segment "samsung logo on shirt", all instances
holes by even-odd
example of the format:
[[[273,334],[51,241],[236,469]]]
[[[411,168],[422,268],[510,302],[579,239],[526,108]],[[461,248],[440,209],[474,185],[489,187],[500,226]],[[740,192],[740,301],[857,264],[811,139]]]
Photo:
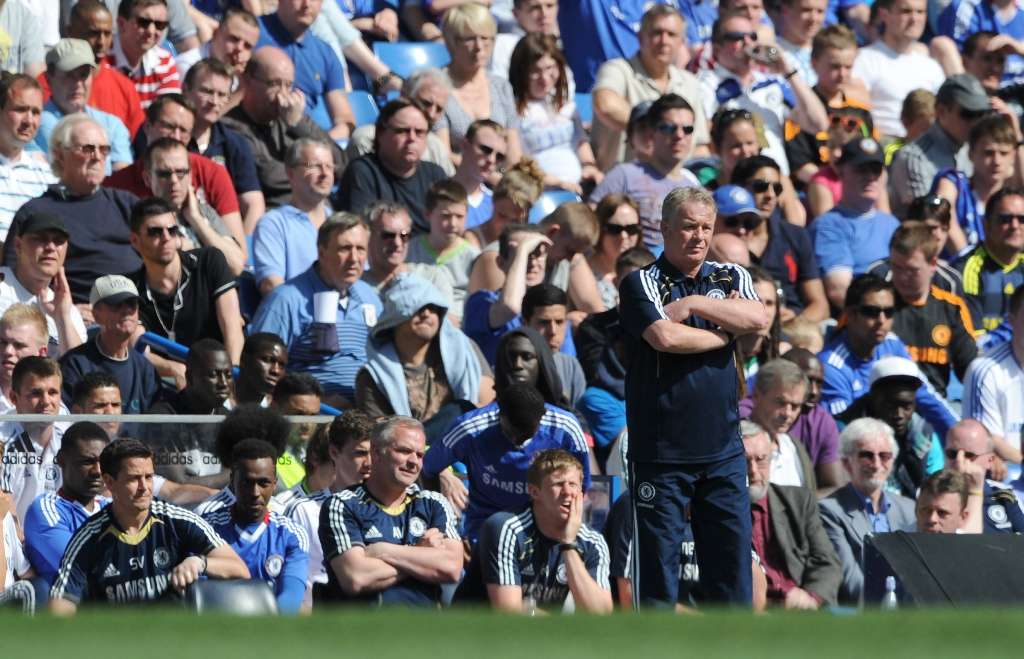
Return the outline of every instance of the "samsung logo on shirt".
[[[527,494],[527,483],[523,481],[503,481],[491,476],[488,472],[484,471],[482,480],[485,485],[513,494]]]

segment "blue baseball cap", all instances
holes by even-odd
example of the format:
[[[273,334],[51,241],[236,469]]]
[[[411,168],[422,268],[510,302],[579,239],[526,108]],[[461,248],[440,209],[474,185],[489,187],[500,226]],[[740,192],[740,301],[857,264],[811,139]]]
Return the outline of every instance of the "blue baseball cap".
[[[717,188],[714,193],[714,199],[718,208],[719,215],[726,217],[751,214],[761,217],[762,213],[756,206],[754,199],[750,192],[740,185],[729,184]]]

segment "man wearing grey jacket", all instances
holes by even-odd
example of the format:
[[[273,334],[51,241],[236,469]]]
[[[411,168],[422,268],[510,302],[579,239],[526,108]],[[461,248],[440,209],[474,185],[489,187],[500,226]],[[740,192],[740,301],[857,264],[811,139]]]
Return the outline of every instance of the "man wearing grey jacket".
[[[890,426],[877,419],[865,417],[851,422],[840,435],[841,460],[850,477],[850,483],[819,502],[822,522],[841,562],[842,578],[839,589],[839,602],[856,604],[862,596],[863,576],[861,561],[865,537],[872,534],[915,530],[914,501],[883,489],[893,467],[899,449]]]

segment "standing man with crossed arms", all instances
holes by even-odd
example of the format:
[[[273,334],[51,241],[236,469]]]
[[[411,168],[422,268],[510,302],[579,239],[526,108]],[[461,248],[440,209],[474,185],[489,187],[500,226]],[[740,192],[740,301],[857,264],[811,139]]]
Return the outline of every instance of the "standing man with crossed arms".
[[[702,188],[684,188],[671,191],[663,202],[661,228],[665,249],[658,261],[627,276],[620,288],[620,312],[626,334],[629,366],[625,379],[631,488],[637,548],[633,558],[633,606],[674,607],[677,597],[681,542],[688,522],[684,511],[690,506],[704,601],[750,606],[752,598],[750,560],[751,522],[744,451],[739,433],[738,382],[733,346],[736,336],[765,330],[769,319],[753,288],[750,276],[741,266],[705,261],[718,210],[712,196]]]

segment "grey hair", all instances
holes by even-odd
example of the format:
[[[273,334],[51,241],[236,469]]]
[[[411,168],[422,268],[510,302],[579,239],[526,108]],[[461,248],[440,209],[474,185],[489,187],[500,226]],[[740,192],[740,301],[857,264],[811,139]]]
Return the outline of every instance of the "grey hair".
[[[739,429],[741,440],[763,434],[770,437],[770,436],[766,429],[757,423],[748,419],[742,419],[739,424]]]
[[[70,146],[72,135],[76,127],[86,123],[90,123],[105,131],[102,126],[84,112],[80,112],[65,116],[56,124],[50,135],[48,146],[51,156],[51,169],[54,175],[60,178],[61,174],[57,158],[52,157],[58,150],[64,150]]]
[[[802,385],[806,389],[808,383],[807,378],[803,371],[794,363],[780,358],[769,361],[758,370],[754,386],[756,393],[763,394],[780,386],[788,389],[797,385]]]
[[[385,201],[378,201],[363,209],[363,215],[371,228],[375,228],[382,218],[386,216],[405,215],[410,220],[410,226],[412,221],[408,209],[402,204],[397,202]]]
[[[717,214],[717,207],[713,195],[703,187],[684,187],[672,190],[664,199],[662,207],[662,222],[666,224],[673,222],[677,217],[681,207],[687,204],[698,204],[706,206],[711,210],[713,215]]]
[[[432,67],[429,67],[418,70],[404,80],[401,90],[401,95],[406,98],[413,99],[421,87],[430,82],[434,82],[442,86],[450,92],[452,89],[452,83],[448,74],[439,68]]]
[[[384,452],[394,441],[398,430],[402,428],[417,430],[425,435],[424,425],[419,421],[409,416],[393,415],[385,418],[375,424],[370,433],[370,441],[372,450],[376,453]]]
[[[887,438],[892,449],[894,461],[899,453],[899,447],[891,427],[881,420],[869,417],[863,417],[853,421],[843,429],[839,437],[841,455],[851,459],[857,451],[857,444],[862,441],[881,436]]]
[[[287,149],[284,158],[284,162],[287,168],[293,168],[302,162],[303,151],[308,147],[319,147],[325,149],[329,155],[333,157],[330,146],[324,140],[315,138],[305,137],[295,140]]]

